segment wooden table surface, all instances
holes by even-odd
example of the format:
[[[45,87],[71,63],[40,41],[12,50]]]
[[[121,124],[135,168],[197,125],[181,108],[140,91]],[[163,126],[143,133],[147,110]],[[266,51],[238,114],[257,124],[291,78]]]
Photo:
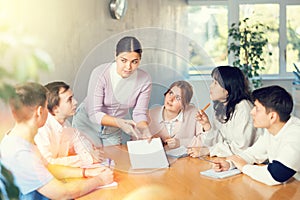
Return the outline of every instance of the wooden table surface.
[[[214,200],[212,199],[233,200],[249,199],[258,200],[296,200],[300,200],[300,181],[293,180],[286,184],[275,186],[268,186],[253,180],[246,175],[242,174],[223,179],[214,179],[203,176],[199,173],[212,167],[210,163],[196,158],[192,158],[188,157],[170,160],[171,166],[165,169],[151,170],[131,170],[128,154],[126,146],[111,146],[104,149],[106,155],[114,160],[116,164],[114,170],[115,180],[119,186],[110,188],[96,190],[80,198],[80,200],[117,199],[151,199],[155,200],[162,199],[205,199]]]

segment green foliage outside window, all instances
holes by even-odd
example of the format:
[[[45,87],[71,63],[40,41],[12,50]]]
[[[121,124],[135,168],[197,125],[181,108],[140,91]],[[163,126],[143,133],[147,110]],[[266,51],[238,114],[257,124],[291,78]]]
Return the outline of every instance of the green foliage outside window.
[[[268,43],[268,39],[266,35],[266,31],[270,28],[262,23],[252,23],[248,23],[249,18],[245,18],[237,24],[235,23],[232,24],[228,32],[228,35],[232,40],[228,47],[228,54],[233,53],[234,57],[233,66],[239,67],[252,82],[254,88],[258,88],[262,85],[261,76],[261,72],[265,69],[264,64],[265,66],[265,60],[264,56],[266,52],[266,48]],[[269,55],[272,55],[272,52],[268,52]]]

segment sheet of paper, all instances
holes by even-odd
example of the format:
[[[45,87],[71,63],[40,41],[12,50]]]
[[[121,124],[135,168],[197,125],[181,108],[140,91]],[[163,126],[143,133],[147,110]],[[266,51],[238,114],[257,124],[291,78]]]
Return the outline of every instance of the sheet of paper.
[[[160,138],[153,138],[150,143],[146,140],[128,141],[127,143],[128,151],[132,169],[144,169],[161,168],[165,168],[169,167],[169,163],[164,149]]]
[[[109,184],[97,187],[97,189],[100,189],[112,187],[117,187],[118,185],[118,183],[116,182],[111,182],[113,183]]]
[[[166,151],[166,154],[169,156],[177,158],[184,157],[188,155],[187,152],[187,148],[184,146],[180,146],[180,147]]]
[[[220,179],[225,178],[236,175],[241,173],[241,171],[237,169],[232,169],[227,171],[217,172],[216,172],[212,169],[211,169],[204,171],[200,172],[200,174],[210,177],[214,178],[218,178]]]

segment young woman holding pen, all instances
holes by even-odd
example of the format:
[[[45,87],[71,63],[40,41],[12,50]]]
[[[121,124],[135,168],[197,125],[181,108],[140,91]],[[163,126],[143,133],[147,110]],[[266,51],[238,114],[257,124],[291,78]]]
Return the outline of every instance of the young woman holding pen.
[[[193,95],[193,88],[188,82],[184,81],[177,81],[173,83],[165,93],[164,105],[160,106],[150,109],[149,114],[150,121],[149,122],[149,127],[152,134],[154,134],[154,137],[160,137],[164,143],[170,148],[176,148],[182,145],[188,147],[194,137],[202,135],[202,125],[195,120],[195,116],[199,110],[195,106],[190,104],[191,99]],[[201,139],[199,142],[201,143]]]
[[[253,106],[250,96],[248,81],[241,70],[237,67],[225,66],[219,66],[214,69],[211,74],[213,80],[210,86],[210,97],[213,102],[213,107],[215,116],[212,124],[210,121],[206,113],[202,110],[199,111],[196,117],[197,121],[202,125],[205,132],[203,142],[208,148],[190,148],[188,152],[190,156],[195,157],[201,156],[208,153],[212,156],[226,157],[240,152],[253,144],[258,138],[262,130],[257,130],[253,125],[250,113]]]

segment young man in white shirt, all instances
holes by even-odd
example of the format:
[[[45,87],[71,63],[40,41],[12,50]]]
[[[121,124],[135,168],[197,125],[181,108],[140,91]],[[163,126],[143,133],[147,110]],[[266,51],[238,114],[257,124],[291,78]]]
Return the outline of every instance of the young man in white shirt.
[[[254,126],[260,128],[265,128],[264,134],[259,138],[255,144],[238,155],[234,155],[226,158],[226,160],[220,159],[215,160],[215,163],[213,167],[216,171],[225,171],[235,166],[245,174],[258,181],[270,185],[275,185],[283,183],[290,180],[292,177],[299,181],[300,179],[300,136],[299,132],[300,128],[300,119],[290,115],[293,109],[293,101],[291,95],[284,89],[278,86],[270,86],[268,87],[258,89],[253,92],[254,107],[251,112],[253,119]],[[254,163],[260,164],[267,160],[268,160],[268,164],[264,165],[254,165]]]
[[[102,158],[100,149],[94,148],[91,142],[76,129],[72,128],[67,119],[75,114],[77,105],[77,101],[73,98],[73,93],[69,86],[63,82],[51,82],[44,86],[49,90],[48,105],[47,107],[49,112],[47,121],[43,127],[39,128],[38,133],[35,137],[35,141],[41,153],[49,163],[75,167],[81,167],[102,161]]]

